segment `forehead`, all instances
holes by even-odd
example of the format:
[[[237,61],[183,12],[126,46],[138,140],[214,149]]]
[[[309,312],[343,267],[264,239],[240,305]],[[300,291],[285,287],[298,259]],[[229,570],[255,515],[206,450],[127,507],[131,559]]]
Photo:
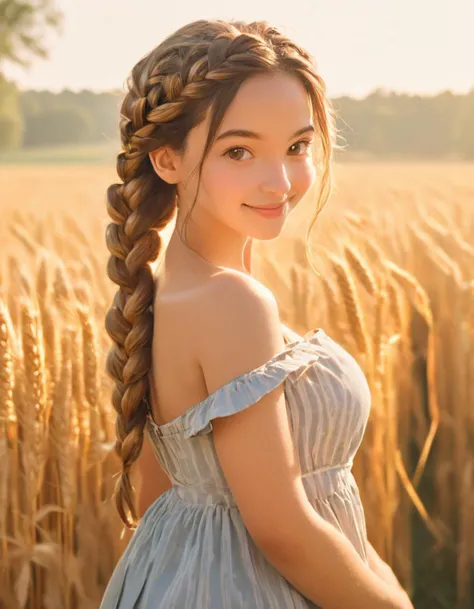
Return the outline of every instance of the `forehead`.
[[[281,72],[271,74],[261,74],[250,77],[241,85],[232,102],[227,110],[217,134],[225,130],[233,128],[246,128],[263,134],[269,129],[292,133],[311,122],[312,116],[311,100],[302,82],[295,76]]]

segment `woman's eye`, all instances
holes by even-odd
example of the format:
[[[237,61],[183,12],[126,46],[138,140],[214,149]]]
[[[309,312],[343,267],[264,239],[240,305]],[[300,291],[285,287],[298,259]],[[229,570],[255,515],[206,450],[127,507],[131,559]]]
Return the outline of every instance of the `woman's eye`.
[[[304,147],[304,152],[307,152],[309,147],[311,146],[312,142],[307,140],[303,140],[298,142],[297,142],[290,147],[291,148],[295,147],[293,146],[297,146],[302,145],[307,147],[305,149]],[[295,155],[298,156],[300,155]]]
[[[225,155],[229,155],[232,160],[242,160],[242,158],[239,158],[237,159],[230,156],[230,153],[232,153],[235,151],[249,152],[245,149],[240,147],[235,147],[228,150],[224,153],[224,157]]]
[[[224,154],[224,156],[228,156],[233,160],[239,161],[240,160],[246,160],[242,158],[242,153],[248,152],[246,153],[252,154],[244,148],[240,147],[235,147],[227,150]],[[305,154],[308,150],[311,145],[313,141],[303,140],[294,144],[289,148],[291,149],[298,146],[303,146],[303,154],[292,154],[292,156],[305,156]],[[237,150],[237,154],[235,156],[234,154]]]

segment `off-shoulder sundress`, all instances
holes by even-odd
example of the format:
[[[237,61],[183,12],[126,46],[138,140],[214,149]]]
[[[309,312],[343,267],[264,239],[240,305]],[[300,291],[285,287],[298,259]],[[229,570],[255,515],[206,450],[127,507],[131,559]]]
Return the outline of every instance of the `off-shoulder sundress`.
[[[319,327],[286,344],[283,350],[262,365],[232,380],[167,424],[157,425],[149,414],[146,430],[159,463],[171,478],[173,486],[150,505],[139,522],[107,585],[100,609],[315,609],[317,605],[302,594],[269,562],[248,533],[219,463],[213,441],[213,419],[230,415],[251,407],[258,407],[259,399],[282,383],[306,493],[315,510],[349,539],[363,560],[367,563],[367,536],[365,516],[357,484],[351,470],[354,457],[362,441],[371,408],[371,394],[365,375],[354,357]]]

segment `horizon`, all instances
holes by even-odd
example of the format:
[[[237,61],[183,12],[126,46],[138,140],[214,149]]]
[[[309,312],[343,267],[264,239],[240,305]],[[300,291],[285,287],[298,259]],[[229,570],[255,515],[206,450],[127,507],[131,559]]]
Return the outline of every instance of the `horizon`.
[[[326,83],[329,97],[364,98],[379,89],[391,94],[418,96],[434,96],[444,92],[467,94],[474,86],[474,71],[472,64],[474,45],[470,24],[474,23],[474,4],[469,0],[453,0],[448,9],[445,4],[436,5],[428,0],[419,0],[416,6],[405,0],[389,5],[372,0],[360,0],[355,7],[350,0],[300,0],[298,12],[266,0],[260,0],[257,9],[253,0],[241,0],[238,8],[223,10],[219,0],[204,0],[198,5],[172,5],[160,13],[151,0],[135,0],[132,11],[126,0],[83,0],[79,3],[69,0],[58,0],[55,5],[64,13],[62,32],[48,33],[44,40],[50,56],[48,60],[32,59],[29,70],[9,64],[5,69],[5,76],[15,81],[21,91],[33,90],[60,93],[66,89],[76,93],[85,90],[96,92],[123,92],[127,75],[136,62],[178,27],[199,18],[234,19],[266,19],[303,46],[313,55],[318,69]],[[87,52],[84,57],[84,40],[87,40]],[[152,17],[156,11],[156,23]]]
[[[348,97],[362,101],[379,90],[383,90],[386,94],[390,95],[427,98],[431,97],[435,97],[442,94],[449,93],[455,95],[467,95],[474,90],[474,84],[471,88],[465,91],[454,91],[451,89],[444,89],[437,91],[424,93],[409,91],[411,92],[394,90],[383,87],[369,91],[363,95],[359,96],[355,96],[347,93],[329,97],[336,98]],[[58,90],[53,90],[44,88],[40,89],[27,88],[18,88],[23,93],[33,92],[38,93],[49,93],[57,95],[67,92],[78,94],[88,92],[99,95],[108,93],[113,94],[121,93],[126,94],[125,90],[119,88],[106,90],[90,89],[89,88],[75,89],[68,87]]]

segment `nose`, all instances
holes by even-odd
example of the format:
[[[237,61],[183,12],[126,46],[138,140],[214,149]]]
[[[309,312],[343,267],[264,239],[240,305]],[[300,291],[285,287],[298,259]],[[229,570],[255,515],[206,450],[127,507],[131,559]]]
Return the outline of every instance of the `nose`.
[[[271,163],[268,168],[264,171],[264,179],[261,187],[263,192],[274,196],[283,198],[287,195],[291,188],[291,184],[285,164],[280,162]]]

